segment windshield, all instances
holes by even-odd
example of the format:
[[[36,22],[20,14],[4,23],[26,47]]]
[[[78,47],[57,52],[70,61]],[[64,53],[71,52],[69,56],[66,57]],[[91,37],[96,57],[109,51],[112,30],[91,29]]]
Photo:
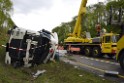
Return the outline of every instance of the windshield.
[[[113,35],[112,37],[112,41],[113,43],[117,43],[119,39],[119,35]]]

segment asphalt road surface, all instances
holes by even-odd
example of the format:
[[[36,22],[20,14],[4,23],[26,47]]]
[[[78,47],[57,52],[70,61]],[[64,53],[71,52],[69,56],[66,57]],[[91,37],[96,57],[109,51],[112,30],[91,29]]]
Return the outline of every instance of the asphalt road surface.
[[[69,55],[65,57],[61,57],[61,58],[63,61],[73,65],[76,67],[80,67],[80,68],[85,70],[96,74],[100,76],[101,77],[106,78],[112,80],[116,83],[116,82],[120,83],[124,83],[124,72],[120,67],[119,63],[117,63],[115,59],[111,59],[106,57],[100,58],[96,58],[88,57],[80,55],[76,55],[70,54]]]

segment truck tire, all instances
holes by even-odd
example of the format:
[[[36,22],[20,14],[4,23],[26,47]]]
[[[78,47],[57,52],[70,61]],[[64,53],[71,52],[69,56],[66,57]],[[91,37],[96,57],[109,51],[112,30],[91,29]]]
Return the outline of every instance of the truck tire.
[[[98,57],[102,56],[101,53],[101,49],[98,47],[94,47],[92,53],[93,57]]]
[[[91,56],[91,48],[89,47],[85,47],[84,52],[86,56]]]
[[[122,69],[124,70],[124,51],[123,51],[120,56],[119,62]]]

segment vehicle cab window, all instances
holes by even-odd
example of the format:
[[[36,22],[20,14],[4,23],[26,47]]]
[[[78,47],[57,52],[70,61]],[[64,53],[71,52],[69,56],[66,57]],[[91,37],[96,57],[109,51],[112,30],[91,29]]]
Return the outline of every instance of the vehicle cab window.
[[[110,43],[111,41],[111,37],[110,36],[106,36],[105,39],[105,43]]]

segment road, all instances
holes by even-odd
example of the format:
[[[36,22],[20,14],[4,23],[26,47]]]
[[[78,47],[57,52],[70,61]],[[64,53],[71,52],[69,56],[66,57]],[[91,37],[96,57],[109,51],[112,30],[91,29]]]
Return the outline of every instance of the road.
[[[116,62],[116,60],[108,58],[104,57],[106,58],[96,58],[88,57],[80,55],[77,55],[69,54],[69,56],[60,58],[64,61],[76,66],[78,66],[83,69],[90,72],[94,73],[100,76],[101,77],[109,79],[115,81],[119,83],[124,83],[124,72],[120,67],[119,63]],[[114,74],[109,74],[109,75],[113,75],[112,76],[108,76],[108,74],[107,72],[107,76],[106,73],[106,72],[110,71],[109,72],[112,71]],[[114,73],[119,73],[118,75],[114,75],[116,74]]]

